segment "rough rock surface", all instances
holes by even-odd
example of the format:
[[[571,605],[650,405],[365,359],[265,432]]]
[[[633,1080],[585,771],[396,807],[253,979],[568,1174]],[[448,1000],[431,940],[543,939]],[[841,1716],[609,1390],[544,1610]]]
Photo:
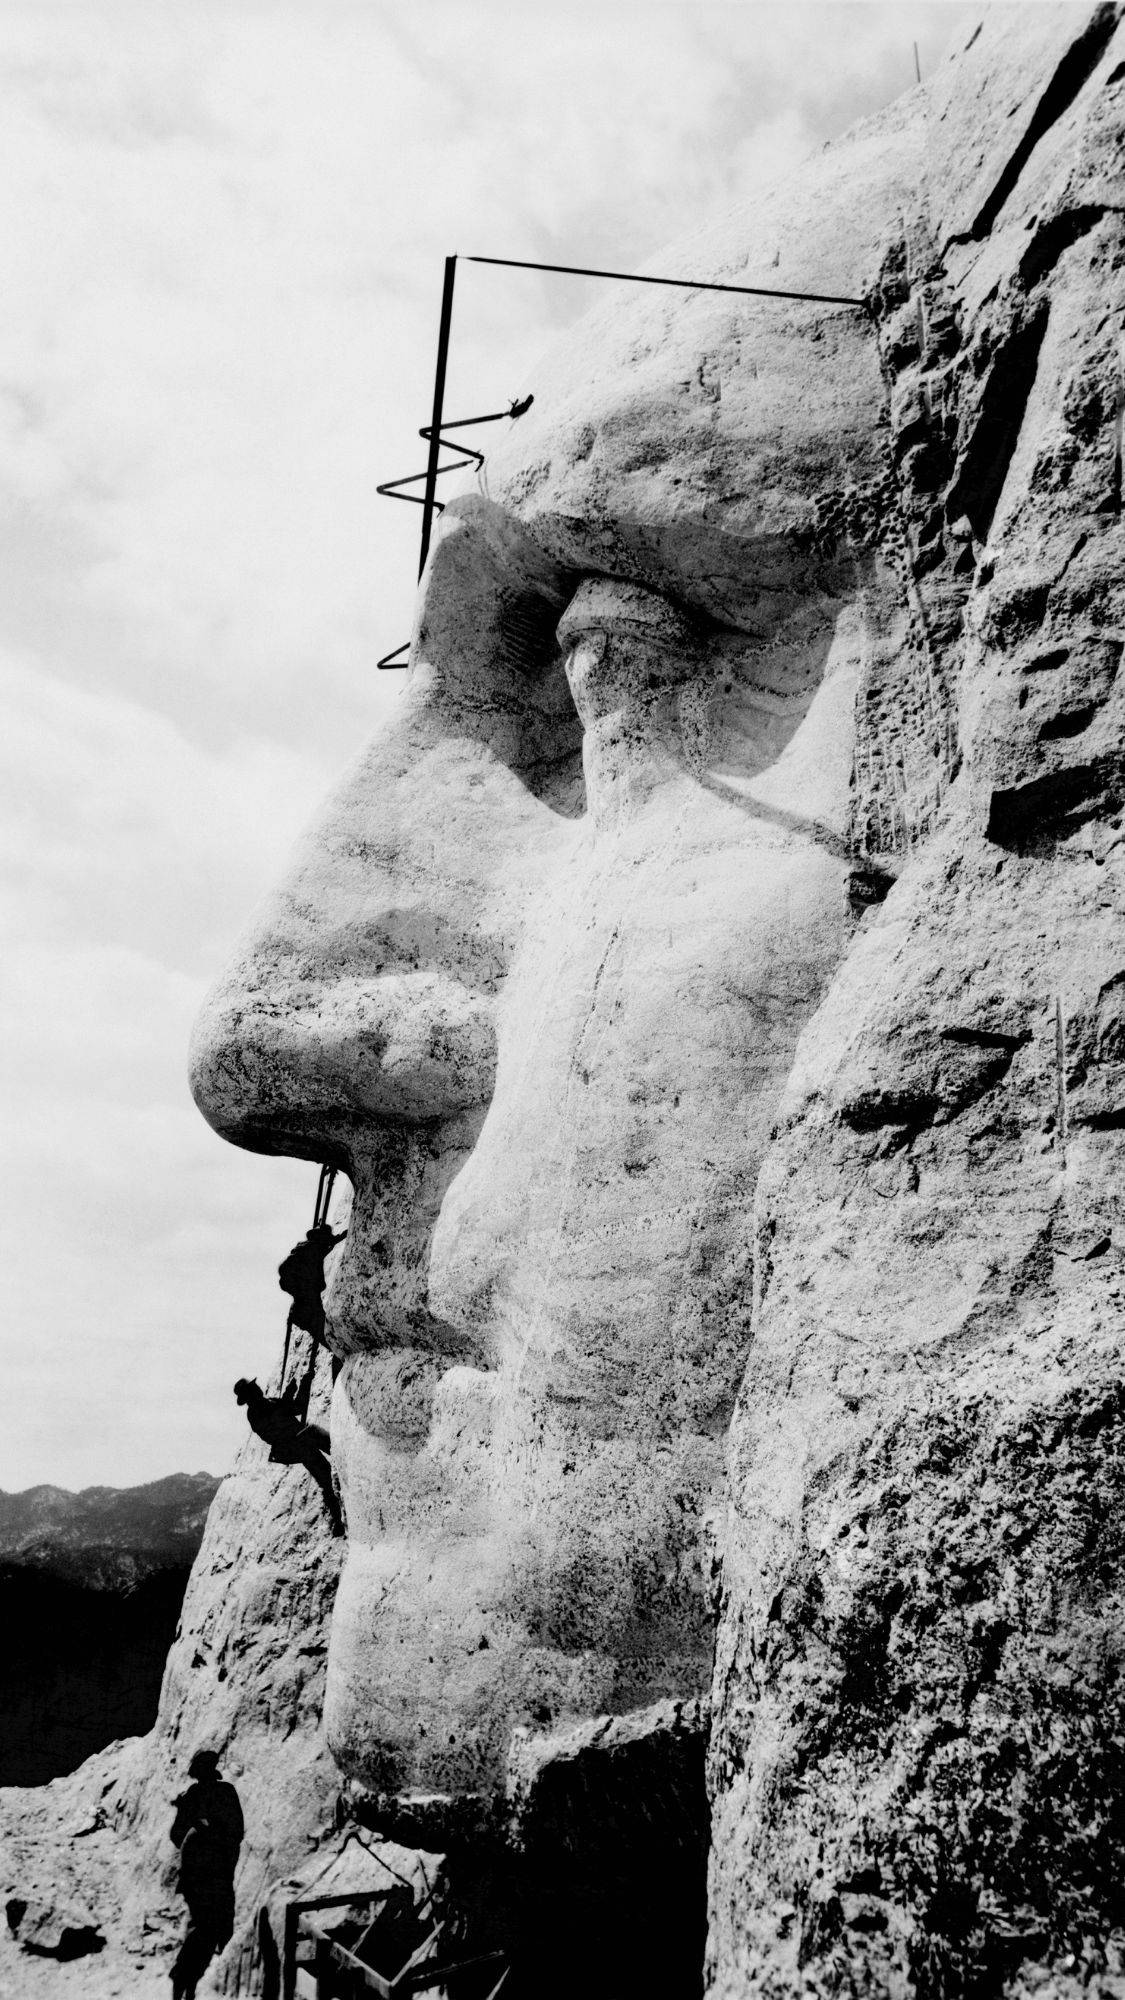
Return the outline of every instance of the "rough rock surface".
[[[92,1916],[86,1910],[65,1907],[54,1901],[49,1903],[10,1898],[6,1907],[8,1929],[16,1938],[22,1950],[31,1954],[67,1961],[97,1953],[104,1948],[104,1941]]]
[[[1125,43],[1115,8],[1026,9],[1018,30],[994,15],[933,92],[926,156],[875,286],[890,457],[909,480],[904,547],[922,605],[939,593],[944,631],[934,664],[933,813],[920,843],[890,736],[898,711],[878,670],[883,760],[856,755],[873,841],[900,873],[801,1039],[776,1139],[757,1186],[754,1340],[730,1440],[731,1498],[714,1696],[711,1987],[718,1995],[1125,1993],[1120,1866],[1125,1824],[1122,1555],[1125,1526],[1125,1211],[1125,868],[1122,686],[1121,329],[1125,289]]]
[[[184,1906],[175,1889],[176,1854],[167,1838],[173,1798],[186,1787],[186,1765],[196,1748],[214,1749],[240,1794],[247,1828],[236,1881],[238,1926],[218,1976],[219,1990],[236,1990],[251,1961],[251,1936],[259,1906],[273,1880],[306,1864],[332,1830],[341,1780],[324,1742],[321,1721],[328,1620],[341,1560],[318,1493],[301,1469],[270,1465],[265,1444],[251,1436],[212,1505],[164,1676],[158,1718],[150,1735],[108,1748],[68,1777],[41,1787],[0,1791],[0,1895],[63,1909],[75,1903],[89,1912],[111,1948],[86,1964],[84,1994],[143,1991],[144,1962],[155,1956],[166,1979],[166,1956],[185,1925]],[[321,1360],[312,1414],[326,1407],[329,1369]],[[0,1990],[19,1941],[0,1938]],[[26,1991],[24,1954],[10,1990]],[[293,1366],[303,1366],[304,1352],[299,1340]]]

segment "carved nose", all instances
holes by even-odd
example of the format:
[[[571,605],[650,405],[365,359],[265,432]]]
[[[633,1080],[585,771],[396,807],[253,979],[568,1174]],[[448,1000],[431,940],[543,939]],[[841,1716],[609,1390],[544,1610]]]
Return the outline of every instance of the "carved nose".
[[[236,986],[220,985],[207,1000],[197,1022],[191,1056],[191,1087],[200,1110],[222,1137],[257,1150],[348,1158],[352,1130],[375,1119],[418,1121],[452,1116],[490,1099],[495,1071],[495,1035],[490,1001],[454,979],[435,972],[389,975],[371,982],[346,977],[283,989],[275,977],[264,987],[242,971]]]
[[[533,558],[495,508],[481,502],[463,519],[452,505],[435,542],[419,601],[411,681],[400,708],[322,811],[246,946],[205,1002],[193,1039],[190,1080],[197,1105],[220,1136],[251,1149],[350,1165],[372,1123],[454,1119],[491,1099],[496,1064],[493,1000],[502,985],[527,901],[568,832],[580,732],[552,635],[559,604],[543,594],[551,577],[523,573]]]

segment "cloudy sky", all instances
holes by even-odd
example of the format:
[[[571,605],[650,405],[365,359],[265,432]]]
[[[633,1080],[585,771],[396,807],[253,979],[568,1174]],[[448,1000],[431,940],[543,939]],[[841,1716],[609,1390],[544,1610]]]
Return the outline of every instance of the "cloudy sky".
[[[269,1370],[285,1323],[275,1265],[311,1219],[315,1169],[240,1155],[214,1138],[190,1105],[184,1052],[198,999],[323,789],[399,694],[373,662],[409,630],[418,515],[377,498],[375,484],[420,464],[416,427],[428,417],[442,256],[455,250],[627,268],[913,84],[915,39],[925,73],[971,30],[981,8],[956,4],[643,4],[368,3],[8,0],[0,20],[0,618],[0,857],[5,943],[0,975],[6,1391],[0,1410],[0,1487],[136,1483],[176,1469],[224,1471],[240,1432],[232,1376]],[[460,267],[448,412],[498,408],[533,384],[535,355],[588,301],[586,282]]]

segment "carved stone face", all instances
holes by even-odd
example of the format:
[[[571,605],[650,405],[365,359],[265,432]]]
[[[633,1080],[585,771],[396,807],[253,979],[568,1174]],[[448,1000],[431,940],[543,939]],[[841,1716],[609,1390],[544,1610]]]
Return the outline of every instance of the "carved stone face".
[[[510,1733],[701,1691],[710,1677],[711,1605],[705,1517],[720,1503],[725,1430],[749,1349],[753,1187],[800,1034],[851,937],[846,840],[854,700],[871,558],[851,526],[882,479],[879,362],[861,311],[621,287],[533,382],[537,401],[489,461],[481,489],[447,506],[420,593],[411,677],[397,711],[330,800],[242,953],[210,998],[196,1033],[193,1088],[206,1117],[235,1143],[339,1164],[355,1189],[349,1234],[327,1302],[333,1345],[348,1357],[335,1391],[331,1439],[347,1512],[348,1552],[334,1617],[327,1708],[328,1734],[342,1767],[379,1789],[486,1792],[501,1784]],[[781,206],[707,235],[659,268],[753,284],[858,293],[894,200],[887,135],[869,159],[821,161]],[[853,214],[855,175],[866,176],[863,220]]]

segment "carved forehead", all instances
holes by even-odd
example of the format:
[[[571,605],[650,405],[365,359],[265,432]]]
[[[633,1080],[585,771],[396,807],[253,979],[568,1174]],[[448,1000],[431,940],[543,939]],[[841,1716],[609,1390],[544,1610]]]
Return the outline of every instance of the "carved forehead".
[[[489,458],[484,485],[490,498],[524,525],[543,553],[569,573],[609,573],[664,589],[696,609],[751,631],[763,625],[761,597],[840,587],[840,527],[851,494],[877,490],[882,477],[883,391],[871,322],[862,310],[606,283],[604,299],[532,373],[536,402]],[[661,273],[860,297],[914,174],[916,141],[892,112],[811,160],[794,180],[650,261]]]

